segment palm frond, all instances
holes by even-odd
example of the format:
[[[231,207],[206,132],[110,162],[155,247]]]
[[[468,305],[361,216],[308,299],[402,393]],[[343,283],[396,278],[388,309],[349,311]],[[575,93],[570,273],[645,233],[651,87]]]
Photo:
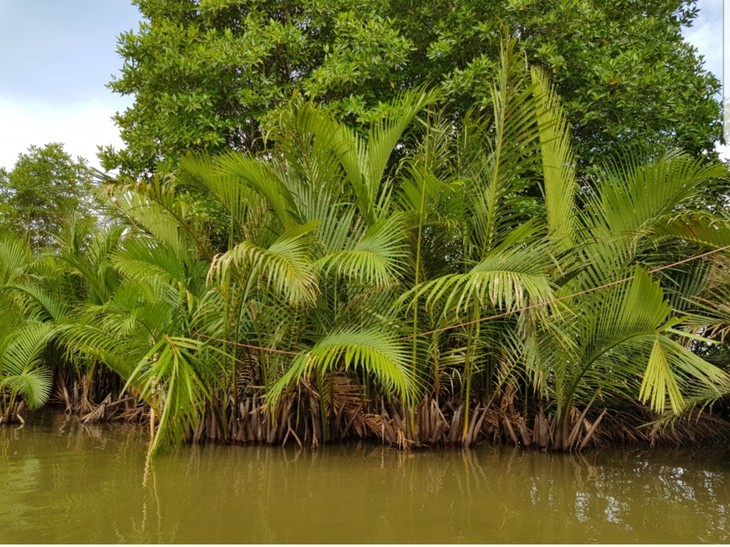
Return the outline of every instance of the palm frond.
[[[248,279],[261,278],[265,284],[294,305],[312,303],[318,291],[317,281],[311,258],[311,234],[316,227],[316,223],[309,223],[291,229],[278,238],[272,245],[265,249],[248,242],[243,242],[224,254],[217,256],[210,267],[209,279],[216,278],[220,281],[230,277],[234,268],[246,272]]]
[[[533,249],[526,250],[515,249],[508,251],[498,250],[489,254],[467,273],[445,275],[416,287],[411,291],[414,297],[426,296],[426,305],[432,308],[440,302],[443,313],[454,313],[458,316],[477,302],[482,308],[489,307],[505,311],[512,311],[522,307],[552,301],[554,294],[547,273],[547,269],[551,263],[549,257],[545,250]]]
[[[26,302],[26,312],[36,319],[43,320],[57,320],[67,315],[70,311],[70,307],[64,299],[62,294],[57,294],[38,284],[30,283],[19,283],[8,285],[6,289],[17,291],[24,295]]]
[[[407,257],[402,219],[396,215],[374,224],[355,244],[352,249],[343,250],[326,255],[319,262],[320,267],[326,272],[335,271],[337,275],[345,277],[356,283],[361,283],[367,286],[385,286],[394,281],[402,272],[404,268],[404,263]]]
[[[31,250],[26,242],[16,238],[5,237],[0,239],[0,286],[17,279],[31,263],[33,259]]]
[[[242,234],[245,239],[255,239],[266,222],[265,210],[268,206],[266,198],[234,172],[230,172],[217,164],[215,160],[206,156],[190,154],[181,160],[181,165],[179,185],[188,188],[194,188],[202,192],[202,198],[211,198],[217,205],[218,218],[214,219],[219,222],[226,220],[229,242]]]
[[[521,213],[512,203],[519,199],[519,194],[530,184],[528,175],[536,170],[540,156],[540,146],[539,133],[536,129],[535,102],[535,84],[527,81],[524,60],[515,50],[515,42],[511,40],[503,44],[500,60],[500,67],[490,93],[491,124],[489,142],[477,133],[477,147],[488,146],[486,153],[472,154],[473,174],[468,176],[470,189],[466,190],[470,201],[468,210],[473,227],[471,237],[475,240],[476,259],[480,259],[498,244],[502,232],[513,227]]]
[[[344,168],[349,182],[355,194],[360,211],[367,224],[371,225],[381,218],[377,210],[384,211],[388,208],[380,201],[388,195],[383,186],[385,172],[389,161],[404,131],[424,108],[436,100],[438,93],[418,90],[405,93],[394,102],[393,113],[372,126],[367,139],[362,138],[346,126],[340,124],[336,131],[337,144],[334,151]]]
[[[232,184],[231,178],[239,181],[252,189],[265,198],[269,206],[285,229],[289,229],[295,226],[299,221],[294,214],[295,209],[293,197],[287,188],[282,182],[281,178],[271,163],[247,156],[239,152],[232,151],[216,157],[214,161],[216,167],[221,176],[225,177],[220,184]]]
[[[4,348],[0,357],[0,393],[6,389],[10,390],[12,399],[19,395],[25,400],[30,408],[38,408],[47,402],[52,386],[52,376],[50,372],[44,365],[42,354],[55,331],[54,326],[48,323],[30,322],[5,335]]]
[[[105,321],[97,325],[84,320],[59,326],[59,340],[65,347],[70,360],[95,360],[102,363],[125,381],[129,378],[133,370],[133,366],[140,357],[148,350],[151,339],[149,333],[141,339],[130,335],[135,329],[136,321],[126,325],[114,324],[119,332],[114,332],[109,329],[110,321]]]
[[[638,399],[650,406],[656,412],[664,412],[668,402],[673,414],[679,414],[686,407],[684,394],[693,395],[694,404],[720,398],[730,393],[730,376],[724,371],[706,361],[668,337],[664,336],[656,336],[643,379]]]
[[[730,245],[730,219],[722,218],[708,211],[696,210],[685,210],[679,212],[674,218],[668,221],[666,225],[659,226],[655,229],[658,236],[669,236],[687,241],[691,241],[713,249],[718,249]]]
[[[184,287],[188,286],[189,276],[185,262],[191,259],[186,256],[181,257],[176,250],[166,245],[147,238],[139,238],[126,241],[123,248],[113,254],[113,264],[128,278],[138,280],[150,281],[156,279],[166,283],[172,283]]]
[[[613,234],[635,234],[657,222],[670,217],[679,206],[700,195],[704,185],[715,179],[722,177],[727,173],[726,167],[692,158],[686,154],[678,151],[672,151],[647,163],[636,157],[615,159],[598,175],[601,183],[594,194],[588,199],[584,217],[597,228],[603,227]]]
[[[310,350],[295,358],[289,369],[267,392],[267,403],[274,406],[287,388],[313,372],[324,373],[339,369],[358,368],[373,376],[386,393],[391,393],[405,401],[413,402],[418,392],[418,386],[408,361],[408,347],[395,339],[392,335],[377,329],[369,330],[352,330],[335,332],[327,335]]]
[[[134,386],[140,390],[140,396],[158,413],[159,419],[158,429],[149,451],[154,454],[167,444],[179,443],[187,437],[192,430],[200,421],[206,403],[210,397],[208,389],[196,368],[196,354],[202,351],[203,343],[189,338],[164,336],[157,342],[136,366],[127,382],[127,386]]]
[[[536,100],[538,113],[537,118],[543,167],[543,191],[549,236],[560,250],[571,247],[575,240],[576,220],[574,199],[576,183],[576,164],[571,145],[570,125],[560,105],[560,101],[554,90],[550,88],[546,77],[539,69],[532,68],[532,77],[535,88]]]

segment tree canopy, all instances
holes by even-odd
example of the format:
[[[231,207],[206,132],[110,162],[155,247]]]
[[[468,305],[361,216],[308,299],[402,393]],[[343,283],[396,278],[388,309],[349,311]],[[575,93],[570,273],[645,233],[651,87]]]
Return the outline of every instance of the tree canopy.
[[[720,134],[719,81],[704,69],[695,49],[682,40],[681,30],[696,17],[695,0],[562,0],[551,2],[528,0],[462,0],[387,1],[382,0],[133,0],[145,18],[138,28],[120,35],[117,49],[124,61],[120,76],[108,84],[115,93],[135,95],[135,105],[115,117],[127,148],[118,151],[108,146],[100,152],[104,167],[133,175],[174,168],[183,153],[193,150],[215,153],[229,149],[255,150],[262,145],[262,125],[273,119],[295,92],[321,103],[341,119],[362,125],[380,116],[396,93],[422,85],[444,89],[443,105],[457,122],[470,107],[487,107],[492,78],[498,65],[499,45],[505,32],[517,37],[528,62],[545,70],[563,101],[576,141],[577,156],[587,164],[618,146],[635,143],[677,146],[695,154],[711,151]]]
[[[85,160],[79,157],[75,160],[65,152],[61,143],[49,143],[42,147],[31,145],[26,152],[20,154],[13,168],[10,172],[0,168],[0,229],[24,235],[33,248],[38,249],[51,244],[53,237],[59,233],[63,220],[73,213],[87,215],[92,185],[92,173]]]

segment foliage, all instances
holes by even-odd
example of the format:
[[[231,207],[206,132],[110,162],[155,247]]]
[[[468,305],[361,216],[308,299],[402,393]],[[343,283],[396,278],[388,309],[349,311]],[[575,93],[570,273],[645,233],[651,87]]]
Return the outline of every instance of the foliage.
[[[695,285],[680,285],[663,267],[697,252],[726,246],[725,219],[697,209],[705,188],[726,179],[726,169],[676,152],[645,158],[627,156],[598,170],[595,185],[577,191],[577,168],[567,118],[541,70],[526,71],[513,42],[507,42],[483,113],[466,115],[459,131],[450,124],[448,114],[432,112],[422,130],[408,137],[406,158],[392,168],[405,129],[437,96],[414,91],[389,104],[389,114],[361,136],[336,120],[334,114],[296,98],[280,115],[271,133],[275,146],[259,156],[232,152],[217,157],[191,156],[184,160],[178,182],[167,189],[153,184],[130,210],[157,224],[147,232],[157,238],[206,238],[191,216],[175,213],[182,230],[162,230],[162,217],[141,212],[139,206],[170,211],[182,204],[180,196],[192,196],[217,213],[216,233],[223,233],[227,250],[210,261],[208,298],[223,307],[202,338],[229,354],[228,373],[213,389],[224,389],[242,362],[253,368],[249,382],[266,385],[268,407],[273,414],[305,385],[325,386],[334,373],[349,376],[374,396],[411,405],[433,396],[464,407],[462,442],[467,443],[471,409],[503,395],[506,385],[551,416],[553,448],[575,448],[582,422],[574,417],[596,406],[613,409],[645,402],[654,413],[681,414],[696,406],[724,397],[730,387],[727,374],[690,352],[690,342],[717,320],[695,309],[690,314],[684,299],[701,293],[710,277],[700,274],[713,264],[699,261],[687,265]],[[134,277],[145,280],[152,255]],[[446,392],[440,387],[456,379],[456,391]],[[185,408],[198,413],[194,396]]]
[[[11,172],[0,170],[0,210],[3,214],[0,218],[0,229],[23,235],[35,251],[52,245],[55,237],[59,235],[64,219],[75,213],[81,216],[87,215],[91,201],[92,185],[92,172],[83,158],[72,159],[63,149],[63,145],[59,143],[50,143],[42,147],[31,145],[26,153],[21,153]]]
[[[115,117],[127,148],[121,150],[105,149],[101,155],[105,169],[119,167],[128,175],[174,170],[180,157],[189,151],[261,150],[266,144],[262,127],[269,127],[294,92],[326,105],[340,119],[363,125],[394,108],[387,103],[403,90],[425,85],[444,90],[443,104],[452,120],[459,120],[470,107],[485,108],[491,103],[490,83],[498,70],[500,43],[505,31],[519,38],[529,64],[542,68],[563,100],[583,170],[611,151],[630,144],[680,147],[694,154],[711,151],[720,134],[719,82],[705,70],[693,47],[682,41],[681,32],[696,16],[695,0],[653,0],[647,3],[630,0],[562,0],[554,2],[502,0],[498,2],[435,0],[414,2],[371,0],[242,1],[234,0],[136,0],[144,19],[139,28],[120,35],[118,50],[124,62],[120,76],[108,85],[115,92],[136,97],[133,106]]]
[[[137,183],[112,185],[107,206],[108,227],[100,231],[71,222],[59,239],[61,253],[26,264],[30,253],[11,245],[0,263],[5,298],[17,311],[3,345],[35,365],[42,340],[62,349],[65,361],[86,375],[98,363],[124,380],[127,392],[148,404],[156,430],[151,451],[209,432],[216,440],[231,440],[238,423],[260,415],[270,443],[308,431],[313,444],[346,435],[352,426],[361,435],[385,435],[386,427],[398,429],[393,444],[470,443],[481,436],[488,419],[498,434],[519,443],[512,422],[527,443],[533,434],[541,446],[567,451],[584,447],[607,412],[675,422],[728,396],[729,372],[703,359],[701,350],[727,334],[727,248],[730,243],[730,222],[725,213],[704,207],[705,192],[718,193],[729,177],[725,166],[675,150],[642,156],[625,153],[594,167],[594,178],[580,185],[570,123],[544,71],[526,68],[515,39],[503,43],[481,109],[465,113],[459,125],[438,103],[441,93],[416,88],[401,92],[367,128],[353,129],[330,110],[296,95],[271,122],[270,141],[261,153],[187,154],[176,173],[161,173]],[[5,383],[7,390],[22,386],[29,402],[38,391],[30,383]],[[1,369],[7,377],[22,376],[22,366]],[[424,433],[431,423],[447,424],[431,436]]]
[[[53,325],[43,321],[42,313],[29,302],[23,287],[33,263],[31,251],[23,241],[4,238],[0,241],[0,321],[0,421],[12,420],[16,402],[23,401],[31,408],[38,408],[48,401],[52,385],[52,380],[43,358],[43,351],[53,332]]]

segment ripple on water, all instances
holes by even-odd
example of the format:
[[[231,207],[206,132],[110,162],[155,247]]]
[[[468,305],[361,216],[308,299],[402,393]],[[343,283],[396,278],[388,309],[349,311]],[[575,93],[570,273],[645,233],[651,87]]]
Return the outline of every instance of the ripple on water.
[[[654,450],[618,449],[574,455],[527,452],[513,448],[481,446],[468,451],[442,450],[405,453],[373,444],[331,445],[315,451],[256,446],[189,446],[161,456],[145,466],[147,431],[143,428],[101,425],[85,426],[57,414],[44,416],[21,430],[0,427],[0,542],[51,542],[108,543],[127,542],[246,543],[271,542],[503,543],[728,542],[729,473],[727,450]]]

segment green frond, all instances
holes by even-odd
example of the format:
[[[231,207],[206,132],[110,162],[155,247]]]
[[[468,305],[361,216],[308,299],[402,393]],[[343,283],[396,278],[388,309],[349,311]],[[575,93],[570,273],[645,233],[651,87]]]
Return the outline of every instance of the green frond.
[[[396,215],[374,224],[356,243],[353,248],[328,254],[319,261],[320,267],[327,273],[335,271],[337,275],[347,278],[356,283],[361,283],[367,286],[385,286],[393,282],[403,271],[407,257],[402,219]]]
[[[521,307],[551,301],[554,296],[552,288],[546,272],[550,264],[549,257],[544,250],[531,249],[497,252],[491,253],[467,273],[446,275],[425,283],[413,290],[415,296],[426,296],[427,307],[434,307],[441,301],[443,313],[452,312],[458,315],[471,308],[476,300],[482,308],[490,307],[504,311],[511,311]]]
[[[704,185],[717,178],[726,175],[727,169],[722,165],[708,163],[701,159],[696,159],[677,151],[672,151],[646,164],[638,158],[629,156],[625,159],[616,159],[599,175],[600,183],[592,197],[588,200],[585,216],[589,224],[613,234],[633,234],[666,220],[682,205],[701,193]]]
[[[127,381],[127,386],[134,386],[140,391],[140,395],[156,412],[159,418],[158,429],[150,449],[152,454],[158,452],[164,445],[182,442],[202,418],[206,402],[210,397],[208,389],[196,369],[197,360],[195,356],[203,350],[203,343],[189,338],[164,336],[157,342],[137,365]]]
[[[128,379],[137,360],[148,351],[152,340],[150,333],[146,331],[140,334],[139,323],[133,320],[120,320],[116,318],[107,317],[103,320],[92,322],[87,320],[73,322],[59,326],[59,341],[65,346],[68,356],[75,355],[83,359],[95,360],[102,363],[124,380]]]
[[[315,372],[324,373],[340,369],[360,369],[373,376],[382,389],[406,401],[413,402],[418,392],[418,386],[408,360],[409,346],[399,341],[389,334],[377,329],[369,330],[352,330],[335,332],[326,336],[313,347],[309,352],[305,352],[296,357],[288,370],[267,392],[267,404],[271,406],[275,405],[286,389],[306,376]]]
[[[26,312],[30,315],[39,320],[56,320],[65,317],[70,312],[70,308],[62,295],[52,292],[44,287],[37,284],[25,283],[20,283],[11,285],[6,288],[20,292],[24,295],[26,302]]]
[[[49,399],[53,384],[53,379],[50,370],[45,368],[29,368],[22,371],[18,374],[12,375],[0,376],[0,392],[8,389],[11,393],[11,400],[18,396],[24,399],[30,409],[36,409],[42,407]]]
[[[328,111],[310,102],[305,102],[301,96],[296,96],[282,112],[277,125],[272,129],[271,136],[276,143],[276,149],[284,161],[285,169],[279,169],[279,175],[288,188],[293,190],[292,185],[299,183],[293,198],[299,203],[299,192],[307,188],[317,194],[325,194],[338,197],[342,194],[345,182],[344,169],[337,152],[346,145],[340,137],[341,125]]]
[[[586,366],[615,348],[638,337],[649,335],[655,335],[666,322],[671,311],[671,306],[665,299],[661,286],[641,267],[635,267],[633,276],[627,281],[577,298],[573,305],[580,309],[581,320],[574,325],[580,332],[575,334],[581,338],[584,355],[580,358]]]
[[[371,195],[376,196],[377,186],[383,178],[389,160],[403,133],[421,111],[427,106],[433,103],[440,96],[437,90],[427,91],[417,89],[404,93],[393,102],[393,110],[397,113],[393,116],[388,117],[373,125],[370,130],[367,143],[367,167],[366,176]]]
[[[4,285],[17,279],[33,261],[32,253],[27,243],[19,238],[4,237],[0,239],[0,285]]]
[[[459,217],[464,207],[464,192],[463,181],[459,180],[449,182],[441,180],[432,172],[421,173],[415,166],[409,166],[405,171],[407,177],[398,186],[396,201],[398,207],[413,226],[432,226],[449,230],[458,228],[459,223]]]
[[[307,215],[308,221],[319,220],[315,234],[325,253],[345,250],[350,246],[353,238],[358,238],[363,230],[364,224],[360,218],[356,216],[357,211],[349,204],[332,205],[323,203],[321,213],[317,215]]]
[[[504,200],[522,190],[529,180],[526,175],[536,169],[540,156],[540,142],[536,124],[534,91],[536,86],[527,80],[524,59],[516,50],[514,41],[510,40],[502,45],[499,69],[491,92],[492,138],[485,172],[476,195],[481,201],[475,201],[474,212],[482,218],[482,225],[477,229],[484,234],[480,245],[483,253],[493,248],[500,232],[499,221],[510,214],[509,208],[505,207]]]
[[[653,280],[651,276],[643,268],[636,266],[633,280],[627,284],[628,290],[616,289],[617,294],[611,294],[610,290],[604,294],[604,306],[601,307],[599,324],[604,328],[599,329],[604,332],[640,331],[651,332],[664,324],[671,311],[671,306],[665,298],[664,293],[659,283]],[[615,296],[617,304],[616,308],[609,307],[611,302]]]
[[[268,162],[248,156],[239,152],[232,151],[214,158],[214,163],[221,176],[225,177],[224,181],[237,180],[249,187],[265,198],[269,206],[285,229],[289,229],[295,226],[298,221],[292,213],[295,209],[293,197],[283,183],[275,168]]]
[[[649,402],[650,409],[660,413],[664,411],[668,398],[672,411],[677,414],[684,408],[684,402],[680,389],[670,368],[666,353],[660,337],[657,335],[650,354],[639,393],[639,399],[644,403]]]
[[[202,198],[211,198],[218,207],[213,211],[218,211],[221,218],[214,219],[220,222],[224,221],[228,224],[229,239],[233,239],[239,234],[243,234],[245,239],[253,239],[267,219],[265,211],[268,207],[267,199],[253,187],[242,180],[240,176],[222,169],[213,159],[203,155],[194,155],[190,154],[181,160],[180,178],[178,184],[187,188],[195,188],[202,193]]]
[[[571,145],[570,125],[562,110],[558,96],[550,86],[546,77],[540,70],[532,68],[532,79],[535,86],[537,109],[537,119],[543,168],[543,193],[547,218],[549,237],[559,249],[568,249],[575,241],[576,220],[574,198],[577,185],[576,176],[576,162]]]
[[[79,222],[71,225],[65,235],[66,239],[62,240],[58,261],[63,265],[70,275],[76,276],[88,290],[87,299],[97,304],[101,304],[109,299],[113,291],[119,283],[119,276],[111,264],[110,256],[120,245],[125,227],[120,225],[114,225],[95,232],[95,226],[92,222],[84,223]]]
[[[29,322],[6,335],[3,344],[4,348],[0,357],[0,394],[5,390],[10,390],[11,399],[20,396],[25,400],[30,408],[38,408],[47,402],[52,386],[52,376],[50,372],[44,365],[42,355],[49,341],[55,332],[55,327],[47,323]]]
[[[664,412],[668,402],[673,414],[679,414],[686,406],[683,393],[693,395],[696,400],[701,392],[704,399],[717,399],[730,393],[730,377],[726,372],[707,362],[677,342],[660,334],[655,340],[642,382],[639,397],[642,402],[649,403],[650,408],[659,413]],[[695,400],[694,405],[700,401]]]
[[[190,257],[186,256],[181,257],[177,251],[164,244],[144,237],[126,241],[123,248],[114,253],[112,259],[115,266],[126,276],[131,279],[148,282],[155,279],[165,283],[177,284],[181,286],[188,286],[189,276],[185,266]]]
[[[679,213],[665,225],[658,226],[656,230],[658,235],[666,235],[693,242],[712,248],[720,248],[730,245],[730,219],[722,218],[708,211],[686,210]]]
[[[380,200],[388,194],[383,191],[384,177],[387,165],[403,133],[421,111],[436,100],[438,92],[417,90],[405,93],[394,102],[393,114],[372,125],[366,140],[344,125],[339,125],[335,133],[337,142],[334,151],[343,166],[350,184],[356,196],[356,200],[361,214],[369,226],[381,218],[377,210],[383,211],[388,210]]]
[[[209,279],[217,278],[220,282],[230,277],[234,268],[243,274],[246,279],[258,278],[293,305],[310,304],[315,300],[318,289],[316,276],[311,258],[312,246],[311,234],[316,229],[316,223],[309,223],[291,229],[278,238],[267,250],[248,242],[242,242],[229,251],[215,258],[208,274]]]
[[[179,237],[179,230],[174,218],[166,214],[165,209],[147,198],[142,194],[129,191],[118,197],[116,202],[125,215],[130,224],[164,242],[174,245],[178,243]]]

